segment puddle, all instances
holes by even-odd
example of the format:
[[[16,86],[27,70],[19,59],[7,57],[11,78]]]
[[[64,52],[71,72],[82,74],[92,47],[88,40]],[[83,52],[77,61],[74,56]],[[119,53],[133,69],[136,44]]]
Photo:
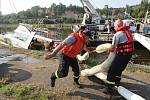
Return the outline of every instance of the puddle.
[[[0,49],[0,64],[7,63],[9,61],[22,61],[26,63],[32,63],[30,64],[40,62],[40,60],[35,58],[31,57],[21,54],[14,54],[10,51],[8,51],[4,49]]]
[[[31,63],[29,64],[40,62],[40,60],[32,57],[26,56],[25,55],[22,59],[22,61],[26,62],[27,63]]]
[[[18,56],[19,55],[12,55],[8,54],[10,55],[6,54],[7,55],[3,54],[0,54],[0,64],[7,63],[8,61],[16,59]]]

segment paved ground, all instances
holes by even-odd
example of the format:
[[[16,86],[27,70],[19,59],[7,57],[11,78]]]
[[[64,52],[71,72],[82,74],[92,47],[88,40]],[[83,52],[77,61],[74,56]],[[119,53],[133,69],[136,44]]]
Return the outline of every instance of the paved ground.
[[[57,69],[58,65],[58,60],[54,58],[51,59],[46,61],[45,60],[33,58],[25,56],[20,56],[22,57],[18,57],[15,59],[6,63],[0,65],[0,75],[9,74],[11,77],[12,82],[17,83],[28,83],[37,85],[42,86],[56,92],[57,93],[67,93],[68,96],[72,96],[70,97],[74,100],[106,100],[108,99],[108,95],[106,95],[100,91],[104,86],[102,82],[96,78],[94,77],[82,77],[81,76],[80,81],[83,85],[83,89],[81,89],[75,88],[73,84],[72,73],[71,68],[68,77],[61,79],[56,80],[56,85],[53,89],[49,86],[50,80],[49,80],[51,73]],[[140,95],[146,99],[146,100],[150,100],[150,77],[149,79],[150,73],[138,72],[130,73],[132,72],[125,71],[123,74],[122,85],[127,88],[131,91]],[[122,97],[114,97],[113,96],[114,100],[126,100]]]

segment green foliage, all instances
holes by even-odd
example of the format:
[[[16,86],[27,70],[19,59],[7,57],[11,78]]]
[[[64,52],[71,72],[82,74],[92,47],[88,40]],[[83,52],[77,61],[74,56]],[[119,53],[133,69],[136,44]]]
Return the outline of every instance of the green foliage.
[[[84,12],[83,8],[78,6],[72,6],[66,7],[66,5],[64,5],[61,3],[58,5],[57,6],[54,2],[51,6],[52,7],[46,8],[42,8],[38,6],[35,6],[30,9],[28,9],[25,11],[21,11],[16,14],[11,14],[3,16],[0,15],[1,16],[0,21],[1,24],[7,23],[8,24],[17,23],[22,22],[31,24],[34,23],[38,23],[38,20],[35,19],[38,19],[45,18],[45,16],[49,16],[53,17],[54,15],[54,19],[60,17],[65,14],[66,11],[72,11],[77,14],[80,14]],[[75,19],[68,18],[67,20],[66,18],[66,22],[70,23],[74,23],[75,21]],[[58,18],[58,20],[62,22],[62,19],[59,20]]]
[[[148,0],[142,0],[141,3],[142,4],[131,6],[127,5],[126,8],[111,8],[105,9],[107,8],[102,9],[98,9],[98,12],[100,12],[100,14],[106,16],[104,17],[109,16],[107,17],[112,16],[115,18],[122,18],[123,17],[123,13],[124,13],[126,9],[127,13],[129,13],[132,17],[137,18],[144,18],[145,16],[145,14],[147,10],[150,11],[150,2],[149,4]]]
[[[81,7],[70,4],[69,7],[67,7],[66,11],[73,11],[75,13],[79,14],[84,13],[84,9]]]
[[[1,16],[0,21],[0,23],[7,23],[7,24],[11,23],[16,23],[23,22],[31,24],[33,23],[37,23],[40,21],[37,19],[41,19],[46,17],[44,16],[48,16],[52,19],[57,19],[58,21],[58,23],[66,22],[67,23],[81,23],[80,18],[84,17],[83,16],[84,11],[83,7],[76,6],[74,5],[70,5],[67,7],[61,3],[57,5],[54,3],[48,8],[42,8],[38,6],[36,6],[32,7],[32,8],[25,11],[20,11],[19,13],[15,14],[11,14],[3,16]],[[122,18],[123,15],[122,15],[126,9],[128,13],[135,18],[144,18],[146,11],[149,10],[150,12],[150,2],[149,4],[148,0],[142,0],[140,4],[132,6],[127,5],[126,8],[111,8],[105,9],[107,8],[101,9],[96,9],[100,14],[107,18],[110,18],[112,16],[115,18]],[[72,18],[69,18],[69,16],[65,16],[67,18],[63,18],[64,16],[67,11],[70,11],[77,15],[78,15],[78,19],[75,19],[72,15]]]

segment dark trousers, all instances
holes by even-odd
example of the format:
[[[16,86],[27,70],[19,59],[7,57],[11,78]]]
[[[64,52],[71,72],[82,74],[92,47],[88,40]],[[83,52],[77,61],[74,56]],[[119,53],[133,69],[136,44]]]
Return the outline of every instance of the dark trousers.
[[[116,85],[120,83],[122,73],[126,67],[132,56],[132,53],[116,53],[115,57],[108,71],[107,77],[107,81],[111,82],[115,82],[114,86],[116,83]]]
[[[69,66],[72,67],[72,72],[73,70],[74,76],[75,78],[79,78],[79,67],[78,62],[76,58],[71,58],[62,53],[60,55],[60,60],[59,58],[60,64],[59,62],[59,67],[55,74],[57,78],[67,77],[66,76],[68,75],[69,67]]]

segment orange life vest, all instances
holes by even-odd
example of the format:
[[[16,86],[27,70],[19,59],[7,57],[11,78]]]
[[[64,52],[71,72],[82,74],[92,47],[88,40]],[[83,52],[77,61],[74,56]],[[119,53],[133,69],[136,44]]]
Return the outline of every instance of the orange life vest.
[[[120,31],[125,34],[126,34],[126,35],[128,39],[129,40],[124,43],[118,44],[116,48],[115,52],[120,53],[124,53],[133,52],[134,50],[133,42],[133,38],[132,33],[127,29],[130,27],[121,27],[123,28],[119,28],[121,29],[117,31]]]
[[[62,52],[69,57],[74,58],[75,58],[77,54],[78,54],[83,50],[85,39],[82,37],[78,35],[80,34],[76,33],[71,33],[71,36],[74,36],[76,39],[75,43],[73,45],[67,46],[67,45],[63,47]]]

